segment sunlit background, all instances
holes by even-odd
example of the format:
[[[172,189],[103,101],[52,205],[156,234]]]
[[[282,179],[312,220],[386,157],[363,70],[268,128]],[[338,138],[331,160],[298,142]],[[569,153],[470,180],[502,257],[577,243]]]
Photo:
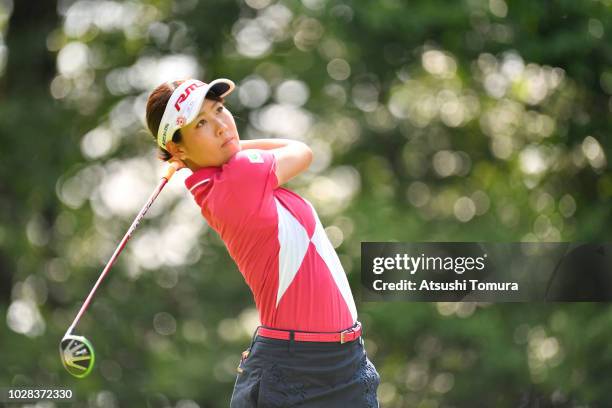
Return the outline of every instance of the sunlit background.
[[[143,118],[149,92],[164,81],[194,77],[209,81],[220,76],[235,80],[238,89],[226,99],[244,139],[275,137],[302,140],[313,148],[314,162],[308,171],[289,186],[314,204],[349,276],[365,328],[366,350],[381,374],[379,397],[382,407],[555,406],[604,406],[612,404],[608,388],[612,380],[612,309],[604,304],[359,303],[360,243],[364,241],[604,241],[612,239],[612,175],[609,166],[612,101],[612,0],[572,2],[481,0],[403,2],[398,0],[96,1],[0,1],[0,160],[0,317],[0,386],[53,385],[75,389],[78,407],[227,407],[241,351],[246,348],[259,319],[248,290],[217,234],[210,230],[183,184],[190,171],[180,171],[160,195],[114,267],[77,330],[92,340],[98,357],[96,370],[85,380],[73,380],[62,369],[57,350],[59,341],[117,244],[165,171]],[[40,402],[27,407],[46,408],[65,405]]]

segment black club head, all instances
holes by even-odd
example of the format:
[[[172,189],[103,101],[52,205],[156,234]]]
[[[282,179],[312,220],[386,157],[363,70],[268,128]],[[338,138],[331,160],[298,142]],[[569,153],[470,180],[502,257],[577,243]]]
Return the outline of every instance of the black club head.
[[[63,365],[70,374],[78,378],[84,378],[90,373],[93,368],[95,360],[95,353],[92,345],[85,337],[72,335],[67,335],[60,341],[60,355]]]

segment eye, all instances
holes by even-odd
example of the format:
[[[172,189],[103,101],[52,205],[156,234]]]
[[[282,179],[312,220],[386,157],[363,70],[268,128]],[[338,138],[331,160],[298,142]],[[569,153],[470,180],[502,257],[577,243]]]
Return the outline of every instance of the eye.
[[[221,105],[217,108],[217,112],[220,113],[223,111],[224,107],[225,106]]]
[[[196,124],[196,128],[199,128],[205,125],[207,122],[207,121],[203,119],[201,120]]]

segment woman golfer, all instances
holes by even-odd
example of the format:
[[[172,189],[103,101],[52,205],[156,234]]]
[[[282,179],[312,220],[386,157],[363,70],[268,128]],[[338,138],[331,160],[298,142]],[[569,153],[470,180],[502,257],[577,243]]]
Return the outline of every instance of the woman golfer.
[[[230,407],[378,407],[376,392],[380,378],[365,353],[355,305],[345,273],[312,205],[303,198],[280,186],[308,168],[312,159],[311,149],[301,142],[277,139],[240,140],[232,114],[224,107],[223,98],[234,89],[234,83],[226,79],[218,79],[207,84],[195,79],[161,84],[149,96],[146,115],[148,127],[159,145],[162,159],[189,168],[193,173],[184,181],[209,225],[220,235],[253,294],[261,324],[256,331],[249,349],[242,354]]]

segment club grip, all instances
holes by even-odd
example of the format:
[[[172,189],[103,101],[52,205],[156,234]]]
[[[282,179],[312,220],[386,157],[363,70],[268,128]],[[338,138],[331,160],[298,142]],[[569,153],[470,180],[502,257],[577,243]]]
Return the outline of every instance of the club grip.
[[[176,163],[172,163],[167,167],[165,175],[162,177],[168,181],[170,180],[170,179],[174,174],[177,170],[178,164]]]

